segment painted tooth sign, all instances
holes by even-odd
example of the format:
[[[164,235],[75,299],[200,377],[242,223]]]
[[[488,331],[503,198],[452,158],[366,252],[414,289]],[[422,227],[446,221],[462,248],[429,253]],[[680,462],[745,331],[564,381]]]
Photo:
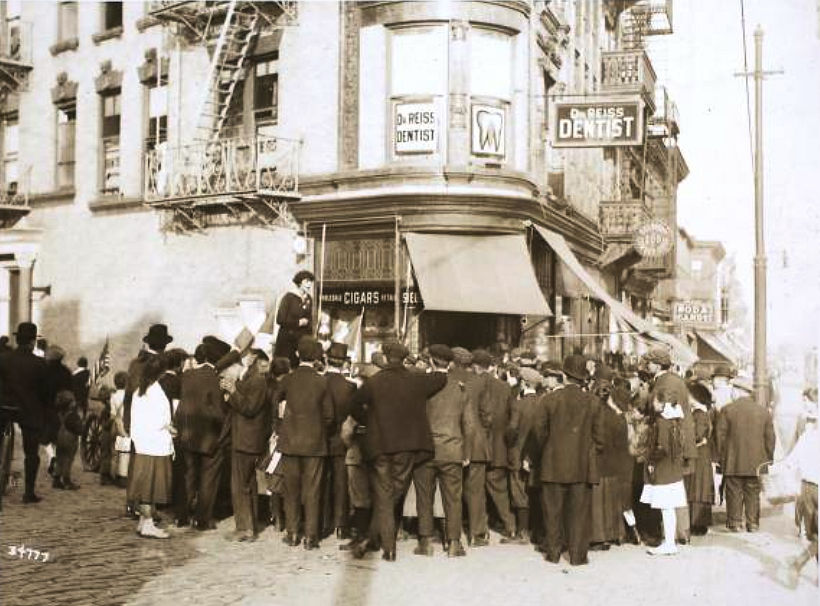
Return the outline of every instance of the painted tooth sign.
[[[473,104],[471,125],[472,135],[472,153],[476,155],[501,157],[505,157],[505,146],[506,130],[505,109],[501,107],[481,104]]]

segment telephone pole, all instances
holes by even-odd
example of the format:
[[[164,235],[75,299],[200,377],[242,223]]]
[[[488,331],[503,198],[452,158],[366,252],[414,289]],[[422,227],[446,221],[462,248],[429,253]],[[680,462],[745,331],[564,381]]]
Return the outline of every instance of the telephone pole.
[[[762,103],[763,81],[766,76],[783,73],[782,70],[772,71],[764,71],[762,67],[762,52],[763,30],[759,24],[754,32],[755,48],[755,68],[753,72],[744,72],[736,75],[755,78],[755,149],[754,153],[756,250],[754,260],[755,308],[754,352],[754,374],[753,383],[756,402],[762,406],[768,406],[768,385],[766,331],[767,322],[766,317],[766,263],[764,236],[763,175],[763,148]]]

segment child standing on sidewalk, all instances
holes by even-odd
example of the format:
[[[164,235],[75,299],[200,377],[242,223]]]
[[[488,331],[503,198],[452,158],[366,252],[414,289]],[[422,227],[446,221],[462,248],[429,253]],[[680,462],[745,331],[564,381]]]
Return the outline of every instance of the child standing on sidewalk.
[[[57,396],[55,401],[59,422],[56,445],[56,465],[52,488],[75,490],[80,487],[71,481],[71,469],[79,444],[79,438],[83,431],[82,423],[73,394],[68,391],[62,391]]]

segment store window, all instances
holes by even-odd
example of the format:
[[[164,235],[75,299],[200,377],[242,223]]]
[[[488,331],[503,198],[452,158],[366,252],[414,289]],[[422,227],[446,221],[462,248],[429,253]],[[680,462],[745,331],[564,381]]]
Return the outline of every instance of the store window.
[[[2,157],[3,163],[2,168],[3,172],[2,177],[2,192],[11,196],[16,195],[18,191],[19,165],[19,127],[17,112],[3,116],[2,124]]]
[[[270,57],[260,60],[254,64],[254,90],[253,109],[255,125],[258,128],[278,123],[278,53]]]
[[[58,8],[58,42],[66,41],[76,38],[78,34],[77,22],[78,2],[60,2]]]
[[[103,30],[109,30],[123,26],[123,2],[107,2],[109,1],[103,3]]]
[[[72,189],[74,186],[75,164],[76,109],[75,103],[71,103],[57,108],[57,189]]]
[[[147,131],[145,139],[145,149],[148,151],[155,149],[158,144],[167,141],[167,131],[168,127],[167,114],[167,94],[168,88],[166,83],[162,83],[158,86],[153,86],[148,88],[148,110]]]
[[[391,121],[390,135],[393,159],[407,158],[415,161],[420,157],[440,158],[443,153],[446,137],[442,126],[447,123],[445,117],[448,88],[448,68],[447,29],[442,26],[427,26],[423,27],[398,28],[391,31],[389,52]]]
[[[506,154],[510,102],[512,97],[513,63],[513,40],[511,36],[499,31],[482,28],[472,28],[470,32],[470,62],[469,67],[471,103],[471,151],[473,155],[496,161],[504,161]]]
[[[120,192],[120,136],[121,114],[121,97],[120,90],[101,95],[102,109],[102,133],[101,144],[103,160],[102,183],[101,191],[106,194],[115,194]]]

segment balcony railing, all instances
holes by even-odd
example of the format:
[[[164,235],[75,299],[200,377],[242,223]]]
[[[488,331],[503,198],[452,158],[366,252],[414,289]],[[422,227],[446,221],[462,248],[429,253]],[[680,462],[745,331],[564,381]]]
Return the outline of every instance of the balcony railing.
[[[146,154],[144,197],[147,203],[160,204],[164,202],[221,199],[251,195],[276,198],[298,198],[299,158],[299,141],[265,136],[258,136],[251,138],[224,139],[211,143],[203,143],[173,148],[163,143]]]
[[[650,219],[650,212],[646,205],[637,199],[630,201],[604,201],[599,204],[599,221],[601,234],[607,242],[621,241],[626,242],[631,241],[638,227]]]
[[[602,53],[602,81],[601,86],[602,92],[609,92],[626,93],[633,92],[644,96],[651,110],[654,111],[654,99],[656,79],[656,74],[647,54],[642,50],[627,50],[625,51],[612,51]]]
[[[19,220],[30,212],[30,207],[27,193],[16,193],[2,192],[0,195],[0,228],[8,228],[16,224]]]

